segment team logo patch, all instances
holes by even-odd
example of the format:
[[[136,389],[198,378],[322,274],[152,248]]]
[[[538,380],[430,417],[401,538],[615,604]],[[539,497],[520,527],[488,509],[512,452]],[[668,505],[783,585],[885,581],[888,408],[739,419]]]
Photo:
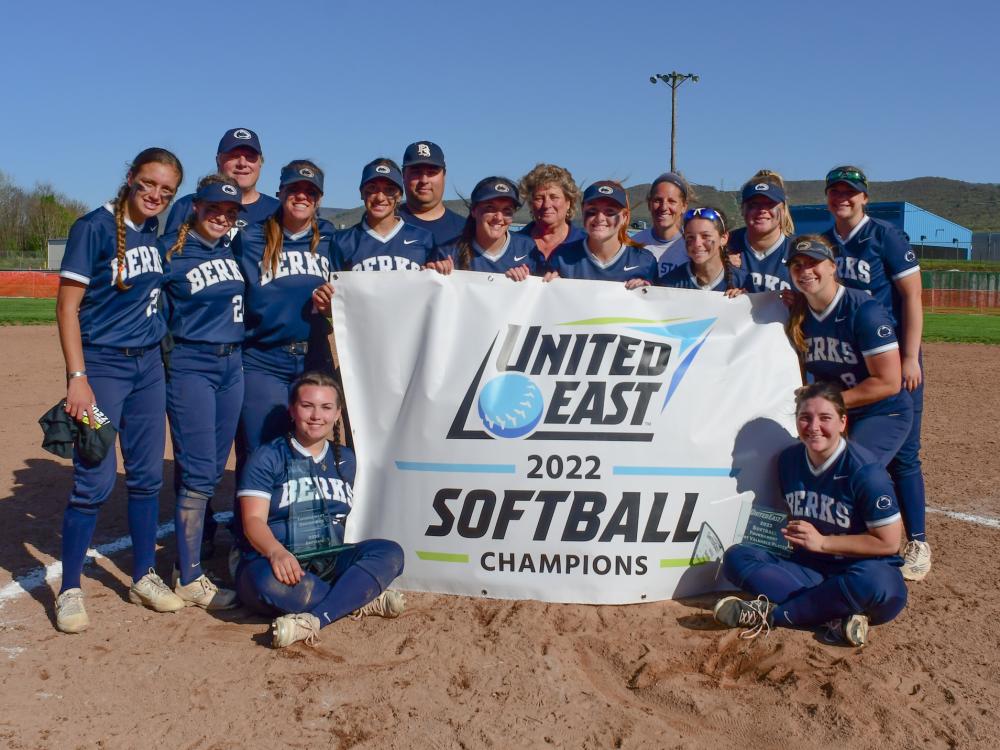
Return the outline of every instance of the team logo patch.
[[[810,249],[811,243],[807,241],[803,241],[796,244],[795,249],[798,251],[804,251]]]
[[[505,193],[510,193],[510,188],[507,184],[503,183],[497,183],[494,187],[495,191]]]
[[[252,139],[252,134],[248,130],[244,129],[239,129],[233,132],[232,136],[237,139],[247,140]]]
[[[767,192],[769,189],[769,185],[766,183],[757,183],[754,188],[755,191],[763,192]]]
[[[882,510],[886,510],[890,508],[892,504],[892,499],[886,495],[878,497],[875,503],[877,509]]]
[[[885,325],[878,327],[876,335],[881,338],[885,338],[891,336],[893,332],[891,326]]]
[[[916,258],[915,253],[911,250],[910,250],[905,253],[904,257],[906,261],[911,262],[915,260]]]
[[[242,219],[238,219],[236,222],[236,226],[238,229],[242,229],[246,227],[248,224],[247,220]]]
[[[390,174],[390,168],[385,165],[379,165],[375,167],[375,172],[381,174]]]
[[[298,173],[302,176],[307,178],[311,178],[315,177],[315,172],[311,169],[307,167],[304,167],[299,169]]]
[[[544,402],[540,389],[529,377],[518,373],[507,373],[496,376],[486,383],[480,393],[478,400],[478,414],[486,430],[494,436],[504,438],[518,438],[528,434],[537,426],[543,414]]]
[[[430,157],[431,153],[428,145],[423,143],[417,144],[417,152],[418,156],[423,157]]]
[[[230,185],[225,184],[221,186],[221,189],[225,194],[235,196],[237,192],[236,188]]]
[[[609,186],[600,186],[597,191],[603,195],[612,195],[615,191]]]

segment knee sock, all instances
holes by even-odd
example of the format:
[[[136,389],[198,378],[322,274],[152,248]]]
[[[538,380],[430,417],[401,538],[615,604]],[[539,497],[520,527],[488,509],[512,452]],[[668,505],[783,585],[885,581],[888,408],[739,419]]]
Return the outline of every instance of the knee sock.
[[[128,502],[128,521],[133,547],[133,581],[137,582],[148,573],[149,569],[155,567],[155,551],[158,508],[158,495],[150,496],[130,496]]]
[[[97,519],[97,508],[85,511],[71,505],[65,511],[62,529],[62,577],[60,594],[69,589],[80,587],[82,571],[85,560],[86,552],[91,542]]]
[[[894,477],[899,502],[908,540],[925,541],[925,521],[926,507],[924,479],[921,471],[915,473]]]
[[[181,584],[187,584],[202,575],[200,552],[206,508],[210,498],[200,493],[184,489],[178,494],[175,509],[175,523],[178,558],[178,566]]]

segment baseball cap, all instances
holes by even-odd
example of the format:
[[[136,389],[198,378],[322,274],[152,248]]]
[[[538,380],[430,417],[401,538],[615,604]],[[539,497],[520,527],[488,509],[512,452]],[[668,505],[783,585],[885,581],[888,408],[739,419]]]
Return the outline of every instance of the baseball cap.
[[[503,177],[492,176],[482,179],[474,188],[471,195],[471,203],[475,204],[495,198],[505,198],[512,199],[518,208],[521,204],[518,188],[513,182]]]
[[[435,143],[428,141],[419,141],[408,145],[404,153],[403,162],[403,168],[417,164],[428,164],[440,167],[445,168],[445,161],[442,149]]]
[[[280,175],[279,186],[279,190],[287,185],[299,182],[307,182],[313,185],[323,194],[323,183],[324,179],[322,171],[305,165],[292,166],[290,165],[283,168]]]
[[[363,188],[366,183],[379,178],[388,180],[394,184],[403,192],[404,186],[402,175],[398,168],[393,165],[387,164],[384,161],[376,160],[364,166],[359,188]]]
[[[819,260],[826,260],[835,261],[835,255],[831,248],[824,244],[815,240],[802,237],[797,237],[791,243],[787,258],[788,264],[796,255],[804,255]]]
[[[843,182],[855,190],[868,194],[869,191],[867,177],[861,170],[851,167],[836,167],[826,174],[826,189],[839,182]]]
[[[62,458],[71,458],[75,447],[84,465],[91,467],[98,465],[114,446],[117,430],[106,415],[95,405],[91,407],[93,423],[89,420],[77,422],[66,413],[66,401],[62,400],[50,409],[38,420],[43,432],[42,448]]]
[[[213,182],[199,187],[195,195],[194,200],[200,202],[230,202],[238,204],[241,211],[246,210],[242,203],[242,190],[237,186],[224,183]]]
[[[262,151],[258,136],[254,131],[244,128],[235,128],[226,131],[219,143],[217,153],[224,153],[241,146],[247,147],[262,155]]]
[[[650,188],[651,191],[655,189],[658,184],[665,183],[669,183],[675,185],[683,194],[685,201],[688,197],[689,189],[687,184],[683,177],[673,172],[666,172],[659,175],[653,182]]]
[[[786,200],[786,195],[783,189],[778,185],[765,180],[755,182],[748,182],[743,186],[741,196],[741,203],[746,203],[754,197],[760,195],[764,196],[777,203],[784,203]]]
[[[623,189],[612,185],[606,184],[596,183],[591,185],[585,190],[582,201],[584,204],[599,198],[605,198],[613,201],[623,208],[628,206],[627,198]]]

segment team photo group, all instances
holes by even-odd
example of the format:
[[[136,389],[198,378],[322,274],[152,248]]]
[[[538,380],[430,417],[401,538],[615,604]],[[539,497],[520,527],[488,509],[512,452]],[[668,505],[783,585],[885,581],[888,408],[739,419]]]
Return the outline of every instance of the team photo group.
[[[339,229],[319,215],[325,186],[322,165],[303,157],[282,165],[278,185],[258,184],[265,153],[255,131],[237,127],[222,134],[214,166],[203,164],[193,193],[177,197],[185,172],[177,156],[162,148],[146,148],[132,160],[116,196],[74,222],[60,270],[57,317],[67,379],[63,418],[118,439],[124,466],[133,557],[129,601],[159,612],[243,608],[270,618],[273,646],[316,642],[322,629],[346,616],[398,617],[406,601],[391,585],[404,569],[404,550],[396,540],[375,538],[345,543],[344,528],[353,503],[356,463],[342,381],[330,343],[335,274],[357,271],[482,272],[522,282],[531,277],[612,282],[628,289],[670,287],[728,296],[777,295],[788,309],[787,337],[801,364],[803,386],[793,394],[798,441],[781,452],[776,465],[781,497],[757,499],[788,516],[779,533],[788,553],[747,542],[730,545],[721,561],[725,577],[748,596],[724,596],[714,606],[714,618],[749,639],[778,627],[816,629],[831,642],[864,647],[871,626],[888,623],[907,605],[906,581],[921,581],[931,569],[931,551],[925,535],[925,492],[919,452],[923,405],[921,276],[917,257],[898,227],[867,215],[869,180],[856,165],[835,166],[824,178],[832,228],[824,234],[796,235],[783,177],[767,169],[750,176],[740,191],[741,228],[717,206],[702,205],[684,176],[670,171],[654,177],[645,196],[652,224],[636,233],[627,190],[613,179],[579,187],[568,169],[542,162],[520,178],[484,176],[470,193],[466,218],[443,205],[447,168],[442,148],[429,140],[410,143],[399,162],[382,156],[363,166],[358,186],[364,214],[355,226]],[[114,439],[105,438],[97,448],[78,437],[73,456],[73,486],[62,521],[62,579],[54,617],[59,631],[78,634],[90,625],[80,580],[101,507],[114,490],[118,469]],[[213,500],[234,446],[237,459],[229,585],[208,576],[201,563],[214,554],[217,525]],[[168,422],[174,460],[176,552],[169,584],[157,574],[155,552]],[[512,225],[523,205],[532,218],[521,230]]]

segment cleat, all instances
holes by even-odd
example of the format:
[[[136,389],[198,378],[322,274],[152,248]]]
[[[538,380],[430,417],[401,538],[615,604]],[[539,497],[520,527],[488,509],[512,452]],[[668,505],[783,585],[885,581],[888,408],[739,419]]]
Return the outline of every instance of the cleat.
[[[78,633],[84,631],[89,625],[89,619],[84,606],[84,594],[80,588],[72,588],[65,591],[58,596],[56,602],[56,628],[63,633]]]
[[[730,627],[741,627],[746,628],[739,636],[743,639],[754,639],[762,633],[768,635],[772,627],[771,618],[771,613],[774,607],[765,596],[761,595],[757,599],[748,601],[735,596],[726,597],[718,601],[713,610],[714,618],[719,622]]]
[[[148,573],[138,581],[131,584],[129,591],[129,599],[132,603],[143,605],[158,612],[175,612],[185,608],[185,602],[165,585],[162,579],[156,574],[154,569],[150,568]]]
[[[386,589],[377,598],[350,614],[352,618],[357,619],[366,616],[378,616],[386,618],[396,618],[402,613],[405,607],[405,598],[402,592]]]
[[[822,641],[830,644],[847,645],[858,647],[864,647],[867,642],[869,627],[868,617],[862,614],[855,614],[845,619],[834,619],[824,624],[825,631],[822,635]]]
[[[319,618],[309,613],[283,615],[275,619],[272,624],[272,644],[274,648],[283,648],[303,640],[312,647],[318,643],[321,624]]]
[[[237,606],[237,596],[234,590],[219,587],[204,574],[185,585],[180,584],[179,580],[174,583],[174,592],[189,606],[199,606],[211,611],[232,609]]]
[[[912,540],[905,545],[903,552],[903,564],[901,570],[904,579],[912,581],[921,581],[926,577],[931,568],[931,551],[930,546],[926,541]]]

